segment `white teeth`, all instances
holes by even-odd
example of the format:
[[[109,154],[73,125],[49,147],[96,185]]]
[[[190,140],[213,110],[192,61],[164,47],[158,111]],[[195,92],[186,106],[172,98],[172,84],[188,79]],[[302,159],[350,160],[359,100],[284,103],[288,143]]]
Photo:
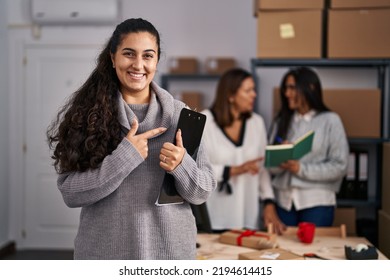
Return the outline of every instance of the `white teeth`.
[[[131,73],[130,72],[130,76],[137,78],[139,78],[143,77],[143,74]]]

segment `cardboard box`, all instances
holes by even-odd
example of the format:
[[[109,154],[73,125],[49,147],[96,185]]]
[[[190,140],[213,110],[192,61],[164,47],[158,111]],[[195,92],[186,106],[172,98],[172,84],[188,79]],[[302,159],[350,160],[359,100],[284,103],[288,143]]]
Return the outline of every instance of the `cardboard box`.
[[[373,8],[386,7],[390,7],[390,0],[331,0],[330,3],[330,8],[334,9],[335,8]]]
[[[283,249],[279,248],[275,248],[273,249],[267,249],[256,252],[240,253],[238,259],[241,260],[302,260],[306,259],[304,257]]]
[[[358,10],[329,10],[328,19],[328,37],[327,56],[330,58],[390,58],[390,37],[389,33],[390,19],[390,9],[376,9]]]
[[[389,239],[390,233],[390,213],[387,213],[381,210],[377,213],[379,213],[378,234],[378,249],[388,258],[390,258],[390,237]]]
[[[257,5],[260,10],[292,10],[313,9],[323,9],[324,7],[324,0],[254,0],[257,1]]]
[[[342,121],[348,137],[365,138],[377,138],[381,137],[381,93],[379,89],[324,89],[323,94],[324,103],[333,111],[339,115]],[[275,116],[280,107],[280,100],[279,89],[275,88],[273,95],[273,111]]]
[[[390,167],[390,143],[383,143],[382,149],[383,153],[382,162],[382,192],[381,196],[382,200],[381,202],[382,210],[387,213],[390,214],[390,171],[389,173]]]
[[[327,106],[341,117],[343,123],[348,137],[365,138],[381,138],[381,93],[379,89],[334,89],[330,90],[326,89],[324,92],[324,101]]]
[[[322,58],[322,44],[323,14],[321,10],[306,10],[304,11],[282,11],[278,12],[272,11],[263,11],[259,12],[257,20],[257,58]]]
[[[265,232],[258,231],[242,230],[231,230],[221,234],[219,240],[221,243],[251,248],[258,249],[267,249],[276,247],[276,234],[269,234]]]
[[[356,236],[356,208],[352,207],[337,207],[335,210],[335,215],[334,219],[333,226],[340,226],[343,224],[345,224],[347,232],[347,236]]]
[[[203,110],[202,99],[203,101],[203,94],[199,92],[183,92],[181,95],[181,100],[188,106],[193,110],[195,110],[199,112]]]
[[[199,70],[199,64],[197,59],[192,57],[171,57],[169,61],[169,72],[172,74],[197,74]]]
[[[208,74],[217,74],[221,75],[222,74],[226,71],[235,67],[236,66],[236,62],[234,58],[225,57],[227,58],[219,57],[210,57],[206,59],[205,67]]]

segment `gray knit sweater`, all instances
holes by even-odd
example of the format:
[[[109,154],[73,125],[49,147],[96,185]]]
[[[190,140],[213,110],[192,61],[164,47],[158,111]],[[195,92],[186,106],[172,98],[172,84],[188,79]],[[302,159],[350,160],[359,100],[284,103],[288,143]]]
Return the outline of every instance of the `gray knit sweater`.
[[[138,152],[125,137],[111,155],[106,156],[99,168],[82,172],[73,172],[59,175],[58,182],[58,187],[62,194],[65,202],[69,207],[82,207],[79,228],[75,243],[74,259],[194,259],[196,255],[196,224],[189,203],[200,204],[204,202],[215,188],[216,184],[206,153],[201,144],[196,162],[186,153],[182,162],[171,174],[175,177],[175,185],[177,190],[185,200],[184,204],[161,206],[155,205],[163,179],[165,171],[159,166],[159,153],[164,142],[172,142],[175,136],[176,126],[181,109],[185,106],[182,102],[176,100],[166,91],[152,83],[152,94],[150,103],[144,119],[139,125],[138,134],[157,127],[167,127],[167,132],[148,140],[148,157],[144,160]],[[130,125],[135,115],[118,93],[119,111],[119,121],[125,128],[130,129]]]

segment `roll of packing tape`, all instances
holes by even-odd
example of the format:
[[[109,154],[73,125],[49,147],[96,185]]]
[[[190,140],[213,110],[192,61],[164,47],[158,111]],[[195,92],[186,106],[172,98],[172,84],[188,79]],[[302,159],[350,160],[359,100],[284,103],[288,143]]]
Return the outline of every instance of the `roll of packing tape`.
[[[361,252],[363,250],[367,250],[368,248],[369,247],[365,244],[361,243],[359,244],[357,244],[355,248],[356,253],[357,252]]]

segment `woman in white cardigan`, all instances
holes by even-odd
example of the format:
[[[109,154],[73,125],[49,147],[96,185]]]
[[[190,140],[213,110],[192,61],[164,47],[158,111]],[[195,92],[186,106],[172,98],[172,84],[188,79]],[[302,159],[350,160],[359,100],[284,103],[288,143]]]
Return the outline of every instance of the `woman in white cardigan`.
[[[210,218],[212,229],[216,231],[238,228],[258,229],[260,225],[259,207],[260,203],[259,199],[274,199],[269,173],[263,166],[263,160],[267,138],[264,122],[261,116],[253,112],[253,108],[256,95],[254,81],[250,73],[242,69],[231,69],[223,74],[219,81],[215,99],[211,108],[203,111],[207,118],[203,139],[208,152],[209,158],[218,183],[218,188],[211,195],[206,203]]]

